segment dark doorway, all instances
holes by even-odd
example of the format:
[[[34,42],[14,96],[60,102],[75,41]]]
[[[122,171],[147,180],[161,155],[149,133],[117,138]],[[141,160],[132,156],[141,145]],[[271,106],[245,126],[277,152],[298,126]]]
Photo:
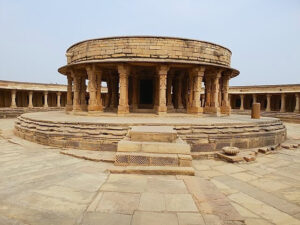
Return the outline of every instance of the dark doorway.
[[[147,106],[148,104],[148,106],[153,104],[153,79],[141,79],[139,82],[140,86],[139,97],[139,103],[141,107],[145,107],[148,108]]]

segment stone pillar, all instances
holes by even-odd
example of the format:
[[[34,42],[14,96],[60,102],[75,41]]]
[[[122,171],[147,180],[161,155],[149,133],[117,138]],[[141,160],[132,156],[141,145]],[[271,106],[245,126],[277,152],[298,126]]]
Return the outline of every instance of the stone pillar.
[[[158,101],[157,114],[164,114],[167,112],[166,97],[166,87],[167,75],[169,68],[169,66],[165,65],[160,65],[157,69],[158,76],[159,82],[158,80],[159,86],[158,84],[159,90],[159,96]]]
[[[230,115],[231,111],[231,101],[229,99],[229,93],[228,95],[229,89],[229,80],[231,76],[231,72],[226,72],[222,77],[222,82],[221,93],[222,91],[221,98],[222,98],[221,103],[221,113],[223,114]]]
[[[183,74],[181,74],[177,76],[176,79],[176,101],[177,109],[182,109],[184,108],[182,102],[182,80]]]
[[[61,92],[57,92],[57,107],[61,107]]]
[[[253,119],[260,119],[260,103],[254,103],[252,104],[251,117]]]
[[[16,108],[17,107],[16,102],[16,90],[14,89],[12,90],[11,91],[11,106],[9,107],[13,108]]]
[[[101,93],[101,89],[102,71],[97,69],[94,64],[89,66],[87,66],[86,69],[88,76],[89,84],[88,82],[89,96],[88,110],[89,112],[94,111],[102,111],[103,107],[102,106]]]
[[[211,85],[212,81],[210,76],[209,78],[208,75],[205,79],[205,99],[206,97],[205,102],[205,107],[210,107],[211,97]]]
[[[80,76],[80,81],[81,79],[80,83],[81,87],[80,85],[80,103],[82,111],[87,111],[86,95],[86,88],[87,90],[86,82],[86,78],[84,76]]]
[[[172,100],[172,86],[173,78],[173,74],[169,74],[169,76],[167,76],[167,109],[170,110],[174,109],[173,103]]]
[[[190,71],[192,83],[191,85],[192,89],[191,88],[192,94],[192,102],[191,106],[188,111],[188,113],[197,113],[195,114],[202,113],[203,111],[203,107],[202,109],[200,99],[202,84],[202,82],[205,70],[205,67],[198,67],[196,68],[195,68]]]
[[[244,109],[244,94],[240,94],[240,110],[243,111]]]
[[[96,68],[96,96],[97,105],[96,109],[101,112],[103,112],[103,107],[102,100],[101,91],[102,85],[101,87],[102,81],[102,70]]]
[[[255,94],[252,95],[253,101],[253,103],[257,103],[257,95]]]
[[[296,93],[295,95],[296,101],[294,112],[297,113],[299,113],[300,111],[300,93]]]
[[[72,75],[74,87],[73,105],[73,111],[81,111],[80,102],[80,77],[76,75],[77,74],[73,71],[72,70]]]
[[[47,108],[48,108],[48,91],[44,91],[44,106],[42,107]]]
[[[157,112],[158,108],[159,102],[159,77],[160,76],[156,75],[154,77],[154,88],[155,86],[154,91],[154,108]]]
[[[68,74],[67,77],[68,82],[67,89],[67,104],[65,110],[68,111],[72,111],[73,107],[72,98],[72,87],[73,79],[71,74]]]
[[[208,100],[210,101],[209,106],[205,106],[204,110],[206,114],[207,113],[211,113],[214,114],[219,115],[220,111],[219,95],[220,89],[220,85],[219,87],[220,82],[220,78],[221,76],[222,70],[216,70],[218,71],[214,71],[213,74],[208,74],[209,79],[207,79],[206,82],[209,80],[210,84],[210,93],[206,93],[209,98]],[[207,89],[206,91],[208,91]]]
[[[29,96],[28,94],[29,99],[28,108],[33,108],[33,91],[29,91]]]
[[[269,112],[271,111],[271,94],[267,94],[266,97],[267,95],[267,103],[266,110],[264,111]]]
[[[281,107],[280,112],[286,112],[285,103],[285,93],[282,93],[281,96]]]
[[[124,114],[129,113],[128,96],[128,82],[129,68],[127,65],[121,64],[119,65],[118,66],[119,80],[120,92],[118,110],[118,114]]]
[[[133,88],[132,97],[132,109],[134,110],[138,108],[138,92],[137,94],[138,88],[138,80],[136,75],[135,73],[132,77],[132,83],[133,85],[132,90]]]

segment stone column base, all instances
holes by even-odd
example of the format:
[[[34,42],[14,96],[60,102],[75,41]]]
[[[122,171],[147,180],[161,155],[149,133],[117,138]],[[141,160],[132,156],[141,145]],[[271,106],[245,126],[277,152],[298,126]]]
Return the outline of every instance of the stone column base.
[[[88,106],[86,105],[81,105],[81,111],[88,111]]]
[[[129,106],[128,105],[126,106],[120,106],[119,104],[117,112],[119,114],[125,114],[129,113]]]
[[[221,114],[230,115],[231,113],[231,107],[229,106],[221,106],[220,108]]]
[[[101,105],[88,105],[88,111],[94,111],[103,112],[103,106]]]
[[[157,114],[159,115],[163,115],[167,113],[167,107],[165,106],[157,106]]]
[[[203,112],[206,114],[213,114],[217,116],[219,116],[221,111],[220,108],[221,107],[204,107]]]
[[[65,110],[66,111],[72,111],[73,109],[73,105],[66,105]]]
[[[200,114],[201,113],[202,115],[203,111],[203,107],[189,107],[187,111],[187,113],[194,114]]]

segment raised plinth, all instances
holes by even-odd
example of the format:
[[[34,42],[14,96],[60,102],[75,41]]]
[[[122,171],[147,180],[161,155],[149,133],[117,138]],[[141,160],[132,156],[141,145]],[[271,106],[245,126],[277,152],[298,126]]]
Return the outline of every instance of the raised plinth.
[[[255,120],[251,119],[249,115],[232,115],[224,117],[193,116],[182,113],[167,114],[166,116],[160,117],[154,114],[129,114],[125,116],[119,116],[114,113],[105,113],[101,116],[83,116],[67,115],[63,112],[39,112],[24,114],[17,118],[15,126],[15,131],[16,135],[28,140],[42,144],[60,147],[96,150],[109,150],[116,151],[118,142],[125,138],[132,126],[173,126],[180,138],[190,144],[192,152],[197,152],[221,150],[225,146],[229,146],[238,147],[242,149],[260,147],[279,144],[285,140],[286,136],[286,130],[281,120],[273,118],[265,117]]]

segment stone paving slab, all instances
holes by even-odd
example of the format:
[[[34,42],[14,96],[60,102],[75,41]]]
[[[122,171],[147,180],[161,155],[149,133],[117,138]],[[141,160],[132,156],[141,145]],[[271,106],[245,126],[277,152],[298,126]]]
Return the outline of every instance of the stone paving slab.
[[[0,137],[0,225],[21,224],[47,225],[58,224],[70,224],[91,225],[95,224],[116,225],[154,225],[158,224],[165,225],[222,225],[229,224],[240,225],[244,224],[251,225],[285,224],[292,225],[300,224],[299,198],[300,182],[300,149],[294,150],[284,150],[268,155],[259,155],[255,163],[229,164],[223,161],[209,160],[194,160],[195,177],[188,176],[156,175],[109,174],[108,170],[113,166],[111,163],[90,161],[59,154],[60,149],[47,147],[16,138],[8,131],[6,135]],[[4,124],[0,123],[0,127],[10,127],[9,123]],[[293,125],[290,134],[296,133]]]

